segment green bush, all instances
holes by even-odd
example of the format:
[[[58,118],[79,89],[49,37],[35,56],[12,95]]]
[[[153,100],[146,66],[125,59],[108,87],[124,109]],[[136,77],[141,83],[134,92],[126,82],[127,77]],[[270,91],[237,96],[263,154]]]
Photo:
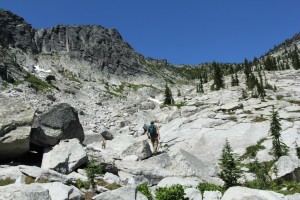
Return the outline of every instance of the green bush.
[[[155,192],[156,200],[187,200],[187,198],[184,198],[185,193],[182,185],[176,184],[178,185],[173,185],[169,187],[158,188]]]
[[[92,187],[92,189],[95,189],[96,184],[94,178],[95,180],[96,175],[98,175],[102,174],[102,169],[100,165],[96,164],[96,161],[93,159],[91,159],[88,164],[86,168],[85,169],[88,178]]]
[[[246,149],[246,153],[241,157],[244,158],[255,158],[258,151],[266,148],[261,144],[267,139],[264,138],[260,140],[259,140],[256,145],[248,146]]]
[[[15,180],[8,178],[4,178],[6,179],[0,179],[0,186],[4,186],[7,185],[12,184],[16,181]]]
[[[284,98],[284,96],[282,95],[277,95],[276,98],[278,100],[280,100]]]
[[[145,184],[141,184],[137,186],[137,190],[147,197],[148,200],[153,200],[153,197],[149,189],[148,185],[144,183]]]
[[[224,187],[213,184],[207,183],[200,183],[197,187],[197,188],[201,193],[203,196],[204,191],[219,191],[223,194],[225,192],[225,188]]]
[[[44,81],[33,75],[31,75],[25,79],[28,82],[32,84],[32,86],[36,88],[37,90],[42,91],[50,88],[53,87],[53,86],[49,84]]]
[[[76,181],[76,187],[80,189],[81,188],[89,189],[90,187],[90,182],[88,181],[83,181],[79,179],[77,180]]]

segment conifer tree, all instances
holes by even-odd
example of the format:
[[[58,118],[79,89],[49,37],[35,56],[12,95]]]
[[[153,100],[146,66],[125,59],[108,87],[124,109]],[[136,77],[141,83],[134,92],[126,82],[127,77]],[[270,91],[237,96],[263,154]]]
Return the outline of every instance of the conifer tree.
[[[246,79],[246,81],[247,83],[250,76],[251,72],[252,73],[250,64],[249,63],[247,59],[245,59],[244,64],[244,72]]]
[[[169,105],[173,103],[174,103],[173,100],[173,99],[171,90],[168,86],[166,82],[165,89],[165,96],[164,103],[165,105]]]
[[[232,186],[238,185],[238,178],[242,177],[241,176],[241,172],[239,168],[237,166],[237,162],[234,157],[231,146],[230,145],[227,139],[226,140],[225,144],[222,150],[222,154],[220,159],[218,160],[220,161],[219,163],[221,170],[221,172],[217,175],[225,182],[225,186],[228,188]]]
[[[281,135],[280,131],[282,130],[281,127],[278,111],[275,111],[273,106],[273,110],[271,119],[270,130],[269,129],[270,134],[272,137],[272,150],[271,148],[272,153],[275,157],[277,159],[282,156],[287,155],[288,151],[286,144],[284,144],[281,140]]]
[[[222,71],[219,65],[215,62],[213,62],[212,65],[214,73],[214,75],[213,79],[214,83],[213,82],[212,88],[215,90],[221,90],[219,89],[224,88],[224,84],[223,75]]]
[[[296,70],[300,69],[300,61],[298,53],[296,49],[292,52],[291,59],[292,57],[292,64],[295,70],[296,68]]]

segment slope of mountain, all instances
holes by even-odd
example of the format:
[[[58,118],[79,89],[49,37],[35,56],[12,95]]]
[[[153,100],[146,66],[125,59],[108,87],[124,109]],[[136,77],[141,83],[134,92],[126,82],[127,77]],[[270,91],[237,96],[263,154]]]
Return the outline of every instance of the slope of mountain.
[[[218,175],[220,168],[219,161],[225,141],[228,140],[242,169],[242,177],[238,181],[245,186],[257,187],[258,177],[252,166],[256,158],[263,172],[267,182],[273,184],[285,181],[285,185],[278,185],[277,192],[288,193],[300,193],[300,189],[293,184],[299,182],[299,175],[300,162],[299,158],[300,110],[300,72],[296,67],[300,41],[297,36],[274,49],[261,58],[239,64],[223,63],[207,63],[196,66],[172,66],[164,60],[145,58],[136,52],[125,42],[117,31],[99,26],[66,26],[62,25],[47,29],[36,30],[21,18],[8,11],[0,10],[0,148],[2,153],[0,171],[0,181],[7,178],[24,182],[22,177],[26,176],[26,182],[33,177],[36,184],[13,184],[0,188],[0,197],[13,194],[16,200],[24,192],[39,196],[39,199],[54,199],[58,196],[67,199],[87,197],[92,190],[84,189],[85,183],[88,179],[85,170],[87,160],[95,159],[97,164],[101,164],[105,174],[97,177],[98,183],[105,187],[97,187],[94,199],[125,198],[134,198],[137,184],[146,183],[153,189],[178,183],[186,186],[185,192],[192,199],[191,189],[198,197],[203,195],[195,188],[199,183],[224,184]],[[281,141],[287,145],[289,152],[287,156],[281,156],[277,161],[272,153],[272,138],[269,133],[271,117],[274,109],[279,112],[280,120],[282,126]],[[240,187],[231,187],[222,198],[244,198],[263,199],[265,195],[272,195],[272,199],[297,199],[299,194],[287,195]],[[158,155],[151,156],[151,147],[142,127],[152,119],[156,119],[161,135]],[[164,91],[166,82],[171,89],[175,103],[171,105],[164,105]],[[216,80],[221,73],[224,86],[216,90]],[[222,194],[218,192],[207,192],[205,199],[209,196],[221,199]],[[104,192],[115,187],[122,187],[114,191]],[[80,135],[73,130],[80,126]],[[138,192],[139,199],[147,198]],[[15,152],[11,157],[6,151]],[[66,182],[78,187],[68,186]],[[82,136],[82,128],[84,133],[84,142]],[[102,145],[104,139],[106,145]]]

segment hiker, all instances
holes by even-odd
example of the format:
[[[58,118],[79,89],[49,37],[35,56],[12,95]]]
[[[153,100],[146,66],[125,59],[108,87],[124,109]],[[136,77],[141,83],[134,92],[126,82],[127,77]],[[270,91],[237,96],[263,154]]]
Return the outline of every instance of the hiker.
[[[149,126],[148,125],[147,134],[148,138],[152,140],[151,141],[153,148],[153,154],[156,154],[157,152],[158,144],[160,137],[159,131],[157,126],[153,123],[155,123],[155,120],[152,120]]]

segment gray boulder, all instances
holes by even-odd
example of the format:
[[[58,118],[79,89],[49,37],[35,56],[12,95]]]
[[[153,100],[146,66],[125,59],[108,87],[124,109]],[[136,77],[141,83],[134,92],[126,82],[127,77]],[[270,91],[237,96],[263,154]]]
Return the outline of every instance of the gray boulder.
[[[280,200],[284,199],[284,195],[277,193],[271,191],[254,189],[242,187],[236,186],[238,187],[230,187],[224,194],[221,200],[246,200],[244,199],[251,200]]]
[[[114,138],[112,133],[108,130],[104,130],[101,132],[101,136],[106,140],[112,140]]]
[[[35,178],[36,180],[40,180],[55,181],[53,182],[57,181],[65,183],[68,182],[69,179],[70,178],[65,175],[59,173],[53,170],[49,170],[38,168],[40,167],[33,166],[19,165],[18,167],[20,172],[21,172],[26,175]]]
[[[79,200],[84,199],[83,197],[83,193],[77,188],[73,186],[68,186],[63,184],[59,182],[55,182],[51,183],[47,183],[39,184],[35,183],[35,185],[37,185],[47,190],[48,190],[52,200]]]
[[[48,111],[42,114],[34,120],[34,123],[32,127],[31,136],[31,143],[40,146],[53,146],[59,143],[60,140],[76,138],[82,143],[84,139],[84,134],[82,126],[79,121],[78,114],[74,108],[68,104],[63,103],[55,106]]]
[[[15,158],[29,152],[30,138],[30,132],[35,112],[35,111],[31,106],[24,102],[16,100],[5,98],[0,98],[0,160],[10,159]]]
[[[26,185],[28,184],[11,184],[9,185],[0,187],[0,199],[3,200],[47,200],[51,200],[51,197],[48,190],[38,185],[32,184]]]
[[[95,200],[133,200],[147,200],[147,199],[144,195],[137,191],[138,190],[134,187],[124,187],[117,189],[118,190],[109,191],[102,193],[92,198]]]
[[[300,160],[297,158],[293,158],[289,156],[281,156],[278,160],[274,165],[271,171],[275,171],[274,170],[275,165],[277,168],[277,175],[274,173],[272,173],[272,179],[282,178],[289,181],[294,181],[299,182],[300,180]]]
[[[88,158],[83,146],[79,143],[78,139],[71,139],[69,140],[64,140],[62,141],[51,149],[49,151],[45,150],[46,151],[43,156],[42,164],[41,168],[44,169],[52,169],[58,172],[65,174],[67,174],[71,172],[87,162]]]
[[[202,196],[199,190],[195,188],[188,188],[184,190],[185,194],[185,196],[183,197],[188,198],[192,200],[202,200]]]
[[[152,154],[150,146],[147,140],[144,140],[134,143],[127,148],[123,153],[122,155],[125,157],[126,156],[134,155],[138,156],[138,159],[143,160],[141,159],[145,159],[151,156]]]

